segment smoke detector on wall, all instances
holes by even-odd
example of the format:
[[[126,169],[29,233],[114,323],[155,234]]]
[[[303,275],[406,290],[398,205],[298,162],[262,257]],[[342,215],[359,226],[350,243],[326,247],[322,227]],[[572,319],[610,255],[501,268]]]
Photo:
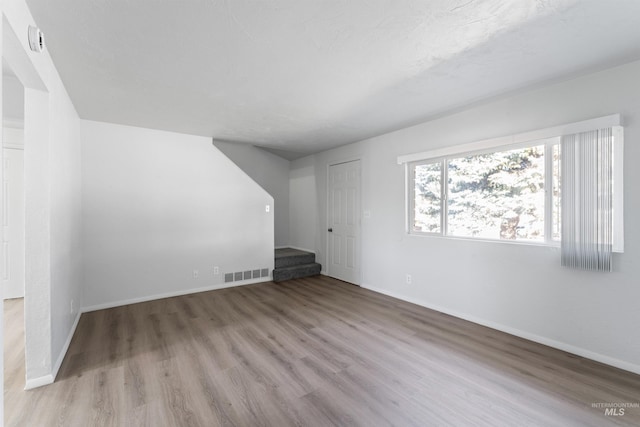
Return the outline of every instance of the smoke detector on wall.
[[[35,52],[38,53],[42,52],[45,48],[44,35],[39,28],[30,26],[28,30],[28,37],[30,49]]]

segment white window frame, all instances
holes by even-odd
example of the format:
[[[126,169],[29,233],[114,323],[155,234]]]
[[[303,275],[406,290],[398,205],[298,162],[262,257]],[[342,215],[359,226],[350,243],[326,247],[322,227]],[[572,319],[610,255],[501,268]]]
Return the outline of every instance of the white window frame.
[[[446,222],[443,215],[446,205],[446,201],[444,197],[444,192],[442,187],[446,179],[446,172],[444,168],[444,158],[439,158],[437,159],[430,159],[422,161],[413,162],[408,165],[408,182],[412,185],[407,185],[409,196],[409,205],[408,230],[410,234],[437,235],[435,236],[445,235],[444,230]],[[440,232],[421,232],[413,231],[413,226],[411,225],[415,223],[414,213],[415,215],[415,186],[414,179],[416,166],[427,165],[432,164],[440,164],[440,170]]]
[[[461,239],[466,239],[496,241],[503,241],[511,243],[541,244],[559,246],[559,240],[553,240],[551,231],[553,226],[552,221],[552,173],[553,159],[552,152],[553,146],[560,143],[560,138],[556,137],[543,140],[531,141],[474,151],[463,152],[448,156],[411,162],[406,165],[409,169],[407,186],[409,191],[408,222],[407,233],[414,235],[427,235]],[[471,237],[472,236],[458,236],[450,235],[448,231],[448,198],[449,194],[448,181],[448,167],[450,161],[460,158],[528,148],[535,146],[544,146],[545,164],[545,215],[544,232],[545,237],[544,241],[517,239],[513,240]],[[415,192],[414,173],[416,166],[432,164],[440,163],[441,175],[440,214],[440,232],[427,232],[414,230],[413,225],[415,221]]]
[[[398,163],[405,166],[405,232],[412,236],[435,236],[441,238],[497,242],[515,244],[538,245],[559,247],[560,240],[553,240],[553,222],[552,213],[553,193],[552,189],[553,181],[553,146],[560,143],[560,136],[608,127],[613,127],[613,210],[613,252],[624,252],[624,239],[623,164],[624,138],[620,114],[612,115],[519,134],[437,149],[425,152],[399,156]],[[447,233],[448,162],[450,159],[537,146],[545,145],[545,208],[544,241],[500,239],[452,236]],[[441,163],[441,203],[440,232],[428,232],[414,231],[415,195],[414,171],[416,165]]]

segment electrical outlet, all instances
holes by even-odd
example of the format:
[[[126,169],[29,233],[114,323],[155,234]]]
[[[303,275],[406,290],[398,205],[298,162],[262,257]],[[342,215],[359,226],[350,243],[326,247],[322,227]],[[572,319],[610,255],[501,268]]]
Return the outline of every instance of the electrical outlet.
[[[411,284],[412,282],[412,276],[410,274],[406,274],[406,282],[407,284]]]
[[[219,275],[220,271],[219,273],[219,268],[218,266],[214,266],[213,269],[213,274],[215,275]]]
[[[197,270],[193,270],[193,277],[194,279],[198,279],[199,277],[199,271]]]

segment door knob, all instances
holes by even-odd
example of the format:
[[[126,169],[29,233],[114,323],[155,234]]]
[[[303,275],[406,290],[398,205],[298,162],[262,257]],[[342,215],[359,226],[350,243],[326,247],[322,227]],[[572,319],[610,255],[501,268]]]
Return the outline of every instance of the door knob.
[[[329,227],[328,232],[333,232],[333,230],[334,229],[330,228]]]

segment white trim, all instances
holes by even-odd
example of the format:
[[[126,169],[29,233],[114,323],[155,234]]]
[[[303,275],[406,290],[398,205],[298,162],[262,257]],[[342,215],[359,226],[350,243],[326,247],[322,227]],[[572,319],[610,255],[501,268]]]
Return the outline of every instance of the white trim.
[[[4,142],[2,146],[3,149],[7,149],[24,150],[24,145],[20,144]]]
[[[53,369],[52,374],[54,381],[58,373],[62,363],[66,355],[73,337],[75,333],[77,327],[82,313],[82,311],[78,311],[75,319],[66,341],[61,351],[55,364]]]
[[[437,236],[447,236],[447,213],[448,206],[447,202],[448,190],[444,183],[448,182],[447,165],[446,159],[442,158],[438,159],[432,159],[420,162],[405,163],[405,200],[409,201],[405,205],[405,232],[410,235]],[[438,165],[440,169],[440,231],[416,231],[412,228],[415,224],[415,167],[423,165]]]
[[[469,143],[436,149],[418,153],[404,155],[397,157],[397,164],[402,164],[416,161],[448,156],[461,153],[476,151],[533,141],[556,137],[563,135],[578,133],[591,130],[617,126],[621,126],[621,118],[620,114],[615,114],[611,115],[553,127],[542,129],[501,137],[488,139]]]
[[[439,233],[415,232],[412,232],[407,235],[408,237],[445,239],[450,240],[457,240],[473,242],[491,243],[506,244],[520,246],[524,245],[529,246],[534,246],[546,248],[553,248],[560,249],[560,241],[555,241],[553,240],[549,242],[542,240],[525,240],[523,239],[519,240],[492,238],[473,237],[459,236],[443,235]]]
[[[544,241],[518,240],[519,244],[538,245],[553,247],[560,246],[560,240],[553,240],[552,189],[553,184],[552,173],[553,160],[551,155],[553,146],[561,143],[561,137],[558,135],[547,138],[514,142],[507,140],[508,145],[495,146],[488,148],[481,145],[490,140],[451,147],[452,153],[448,155],[442,154],[444,149],[398,157],[398,162],[405,165],[405,233],[410,236],[430,236],[437,237],[517,243],[507,240],[483,238],[467,236],[453,236],[448,234],[448,205],[447,201],[448,191],[448,159],[495,152],[498,147],[501,151],[528,147],[534,145],[544,145],[545,161],[545,206]],[[439,232],[430,232],[414,231],[412,225],[415,213],[415,199],[414,170],[417,165],[440,164],[442,169],[441,188],[441,223]],[[612,126],[613,134],[613,169],[614,173],[613,206],[613,253],[624,253],[624,196],[623,192],[624,170],[624,128],[620,126]],[[561,128],[567,131],[576,131],[582,127],[606,125],[611,123],[620,122],[620,114],[613,115],[543,130],[521,134],[530,136],[538,132],[554,132]],[[437,154],[437,156],[403,162],[410,157],[417,156],[428,156]],[[464,148],[473,149],[465,152],[457,151]]]
[[[551,246],[559,246],[561,242],[553,240],[551,234],[553,218],[550,214],[552,207],[552,193],[550,189],[552,182],[552,170],[553,160],[550,154],[553,146],[561,143],[559,136],[544,139],[517,143],[490,149],[485,149],[454,154],[455,155],[426,159],[405,163],[405,196],[406,200],[405,207],[405,232],[411,236],[429,236],[446,238],[518,243]],[[544,146],[545,167],[544,229],[544,240],[540,241],[523,239],[514,241],[506,239],[466,236],[449,235],[448,201],[449,189],[448,179],[449,161],[456,158],[525,149],[534,146]],[[440,231],[414,231],[413,224],[415,220],[415,167],[425,165],[438,165],[440,169]]]
[[[545,173],[544,180],[544,189],[545,193],[544,198],[544,240],[545,244],[554,244],[553,235],[554,218],[553,215],[553,186],[554,182],[553,175],[554,170],[553,169],[554,162],[553,155],[554,146],[550,144],[545,144],[544,149],[544,162]]]
[[[409,185],[410,175],[413,169],[408,163],[404,163],[405,191],[405,205],[405,234],[411,234],[412,227],[411,222],[411,210],[413,210],[415,201],[413,196],[415,189],[414,190],[415,185]]]
[[[624,186],[624,129],[620,126],[613,126],[613,218],[613,252],[624,253],[624,196],[623,192]]]
[[[251,279],[235,282],[230,282],[203,287],[164,293],[118,301],[111,302],[89,306],[82,308],[81,312],[84,313],[111,308],[127,305],[150,301],[167,298],[215,290],[248,285],[259,283],[271,282],[272,281],[271,277],[265,277],[261,278]]]
[[[32,379],[28,379],[25,386],[24,390],[29,390],[47,385],[51,384],[54,382],[54,378],[52,374],[47,375]]]
[[[3,118],[2,121],[2,126],[7,128],[18,129],[24,129],[24,119],[12,118]]]
[[[632,363],[601,354],[542,336],[511,327],[502,324],[477,317],[439,306],[427,303],[417,299],[404,296],[394,292],[368,285],[362,284],[361,287],[385,295],[443,313],[484,326],[516,336],[570,353],[633,373],[640,374],[640,365]]]

